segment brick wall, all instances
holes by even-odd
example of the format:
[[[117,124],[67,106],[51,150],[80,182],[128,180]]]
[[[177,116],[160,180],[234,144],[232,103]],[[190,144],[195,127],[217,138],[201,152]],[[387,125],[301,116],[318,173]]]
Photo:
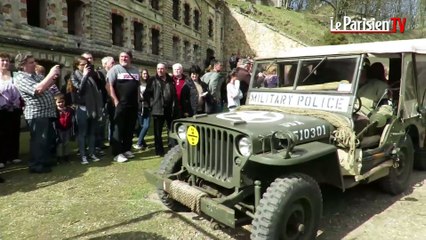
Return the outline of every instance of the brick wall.
[[[27,0],[0,0],[0,32],[0,51],[5,51],[14,55],[19,51],[30,50],[39,58],[64,64],[67,68],[71,68],[73,57],[85,51],[92,52],[99,67],[102,56],[111,55],[117,58],[119,51],[133,49],[133,20],[142,23],[144,27],[142,51],[133,51],[136,65],[148,67],[153,70],[157,62],[164,62],[170,66],[176,62],[181,62],[187,69],[193,62],[203,67],[207,51],[212,50],[217,60],[221,60],[226,64],[231,53],[238,53],[243,56],[263,56],[276,54],[289,48],[304,45],[265,25],[229,9],[220,0],[180,0],[180,21],[175,21],[172,16],[172,0],[160,0],[160,10],[153,10],[150,4],[150,0],[146,0],[141,3],[135,0],[80,0],[84,7],[81,18],[82,32],[81,36],[68,34],[67,0],[42,0],[45,2],[46,24],[44,28],[34,27],[27,24]],[[112,46],[112,12],[124,17],[123,29],[124,47]],[[160,31],[159,54],[154,56],[151,51],[151,32],[153,28]],[[189,4],[191,16],[189,27],[184,22],[184,4]],[[195,9],[200,12],[200,30],[194,30],[193,19]],[[173,37],[178,37],[180,41],[178,46],[180,55],[176,58],[173,54]],[[210,19],[213,24],[213,37],[209,36],[208,23]],[[194,45],[198,46],[198,53],[194,51]],[[184,42],[190,44],[184,49]]]
[[[91,51],[98,63],[102,57],[107,55],[118,56],[119,51],[133,49],[133,21],[136,19],[144,25],[143,44],[143,51],[133,51],[137,65],[154,66],[161,61],[170,65],[176,62],[181,62],[185,67],[189,67],[192,62],[202,65],[208,48],[214,50],[217,58],[222,58],[223,38],[220,37],[223,14],[223,5],[217,0],[180,0],[181,17],[179,22],[172,18],[172,0],[160,0],[160,10],[152,10],[149,0],[145,0],[141,3],[134,0],[79,0],[84,5],[81,20],[83,34],[80,36],[68,34],[67,0],[44,0],[45,6],[41,6],[41,12],[45,12],[46,25],[42,27],[34,27],[27,24],[27,0],[1,0],[0,5],[0,27],[4,31],[0,31],[0,51],[5,51],[14,55],[19,51],[30,50],[38,58],[46,58],[70,67],[74,56],[78,55],[85,51]],[[124,46],[122,47],[112,45],[111,13],[116,13],[124,17],[123,30]],[[160,54],[156,55],[151,53],[151,31],[152,27],[160,31]],[[172,36],[179,36],[181,40],[180,47],[182,53],[177,60],[173,55]],[[191,12],[191,23],[189,27],[183,23],[183,14],[184,4],[189,4]],[[193,12],[197,8],[200,12],[200,32],[193,29]],[[208,37],[207,21],[209,17],[215,21],[213,38]],[[199,53],[196,57],[193,49],[194,44],[199,46]],[[191,46],[183,53],[185,40]],[[189,62],[185,62],[183,54],[187,54]]]

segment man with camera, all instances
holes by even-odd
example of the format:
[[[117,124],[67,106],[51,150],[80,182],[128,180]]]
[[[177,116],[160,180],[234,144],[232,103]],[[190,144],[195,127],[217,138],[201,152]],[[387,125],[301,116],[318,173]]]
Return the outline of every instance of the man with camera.
[[[30,130],[30,150],[29,171],[32,173],[46,173],[51,171],[50,151],[46,151],[52,141],[50,136],[53,136],[53,128],[52,119],[56,117],[54,98],[52,92],[48,90],[55,82],[60,73],[60,66],[56,65],[51,68],[48,74],[44,78],[35,74],[35,69],[36,65],[34,56],[30,53],[19,53],[15,58],[15,65],[19,71],[14,77],[14,81],[20,93],[26,104],[24,111],[24,115]]]
[[[71,81],[76,91],[73,97],[73,102],[76,106],[76,112],[78,129],[78,133],[77,137],[79,145],[79,149],[81,157],[81,164],[89,164],[88,160],[97,161],[101,160],[95,155],[95,138],[98,121],[102,116],[102,112],[101,110],[103,105],[102,100],[101,93],[96,82],[94,67],[86,58],[80,56],[75,59],[74,66],[75,71],[71,74]],[[86,150],[86,142],[88,145],[88,153]]]
[[[90,75],[94,79],[101,94],[102,98],[102,114],[97,124],[96,131],[96,141],[95,139],[96,154],[100,156],[106,155],[102,149],[104,149],[107,147],[104,143],[106,139],[105,129],[106,125],[106,121],[108,113],[106,105],[108,97],[106,86],[106,71],[104,74],[97,70],[94,65],[94,60],[93,55],[89,52],[84,52],[81,56],[87,59],[89,69],[91,70]]]

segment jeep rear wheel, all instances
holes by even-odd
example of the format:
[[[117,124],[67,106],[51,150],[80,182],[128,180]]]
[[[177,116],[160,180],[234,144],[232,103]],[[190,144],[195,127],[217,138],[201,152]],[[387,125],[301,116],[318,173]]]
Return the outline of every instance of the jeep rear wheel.
[[[293,174],[283,178],[278,178],[268,187],[261,200],[259,205],[256,210],[252,224],[253,228],[251,236],[252,240],[274,239],[286,240],[299,239],[315,239],[322,211],[322,197],[320,189],[315,180],[308,176],[303,174]]]
[[[413,170],[414,154],[414,150],[412,140],[407,134],[403,139],[399,145],[400,150],[398,154],[399,161],[397,161],[397,166],[391,167],[389,175],[380,180],[379,183],[383,191],[395,195],[402,193],[408,187],[410,178]]]
[[[166,177],[171,174],[175,173],[181,170],[182,162],[182,152],[180,146],[177,145],[168,151],[164,157],[159,168],[158,172],[161,176]],[[184,209],[183,205],[169,197],[169,194],[161,188],[157,188],[157,193],[161,201],[165,206],[174,211],[178,211]]]

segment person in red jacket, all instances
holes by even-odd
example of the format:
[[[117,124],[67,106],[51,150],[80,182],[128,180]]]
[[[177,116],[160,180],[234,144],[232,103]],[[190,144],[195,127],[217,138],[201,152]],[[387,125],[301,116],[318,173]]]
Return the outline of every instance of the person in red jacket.
[[[68,146],[69,141],[75,136],[74,125],[74,111],[72,108],[65,105],[65,97],[62,93],[55,96],[55,100],[57,108],[57,113],[58,117],[55,125],[57,136],[56,156],[58,161],[63,160],[67,162],[70,154],[70,150]]]
[[[181,64],[179,63],[174,63],[172,67],[173,71],[173,75],[172,76],[174,84],[176,90],[176,94],[177,98],[179,114],[178,117],[187,117],[188,115],[187,106],[183,106],[182,102],[183,102],[181,97],[182,89],[186,88],[188,86],[185,86],[186,81],[186,77],[183,73],[183,68]]]

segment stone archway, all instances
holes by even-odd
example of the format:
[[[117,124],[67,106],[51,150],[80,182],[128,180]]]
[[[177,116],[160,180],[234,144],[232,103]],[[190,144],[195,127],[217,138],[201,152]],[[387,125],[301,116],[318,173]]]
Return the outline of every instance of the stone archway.
[[[208,68],[211,62],[215,57],[215,51],[213,49],[209,48],[207,48],[206,53],[206,58],[204,63],[204,67],[205,69]]]

